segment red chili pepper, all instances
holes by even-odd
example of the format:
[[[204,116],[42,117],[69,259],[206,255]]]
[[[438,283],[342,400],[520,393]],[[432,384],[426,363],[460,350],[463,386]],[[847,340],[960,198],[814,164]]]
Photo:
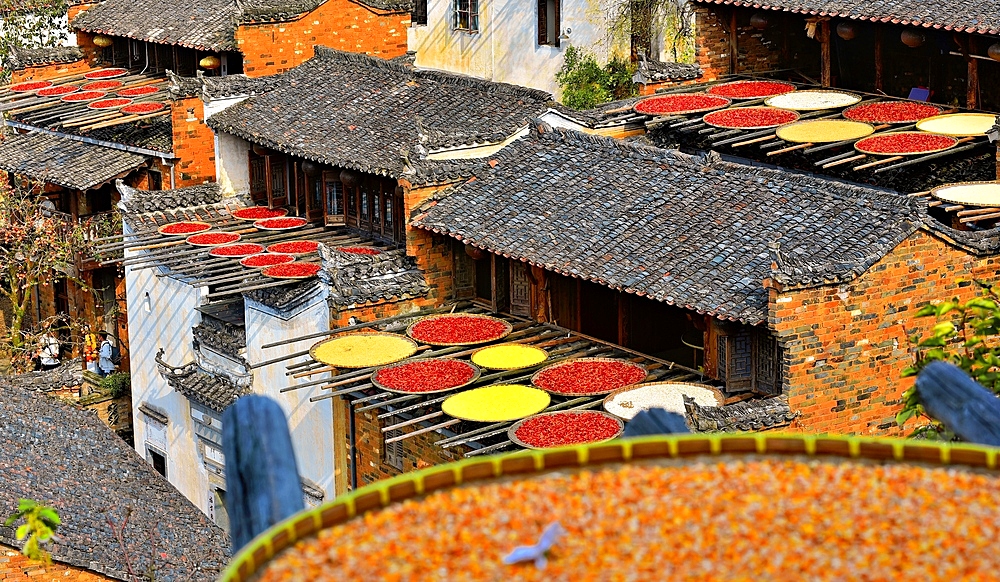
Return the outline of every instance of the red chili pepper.
[[[243,244],[235,244],[217,247],[214,248],[208,253],[213,256],[236,257],[243,257],[261,253],[265,250],[262,245],[249,243]]]
[[[607,393],[619,388],[638,383],[645,379],[647,374],[642,368],[626,362],[591,360],[573,361],[553,366],[543,370],[537,375],[533,383],[538,387],[555,394],[594,394]]]
[[[32,82],[28,82],[16,84],[9,87],[9,90],[16,93],[29,92],[34,91],[52,86],[51,81],[36,81]]]
[[[940,109],[932,105],[900,101],[888,101],[854,106],[844,111],[843,115],[845,119],[870,123],[903,123],[914,122],[940,114]]]
[[[69,102],[90,101],[100,99],[106,96],[107,92],[95,91],[87,91],[85,92],[77,92],[69,94],[61,98],[62,101]]]
[[[292,262],[292,263],[281,264],[265,268],[261,271],[265,276],[276,277],[289,277],[302,278],[314,276],[318,273],[321,267],[319,264],[313,263]]]
[[[99,79],[122,76],[128,73],[127,69],[122,68],[108,68],[90,72],[83,75],[87,79]]]
[[[145,114],[157,112],[165,109],[166,105],[162,103],[135,103],[123,107],[120,111],[126,114]]]
[[[240,219],[257,220],[281,217],[288,213],[287,211],[282,209],[272,209],[264,207],[252,207],[248,208],[242,208],[233,212],[233,216]]]
[[[424,342],[457,344],[466,343],[479,343],[503,337],[507,330],[506,325],[499,321],[480,317],[464,316],[449,316],[445,317],[434,317],[423,320],[414,325],[411,331],[411,338]]]
[[[338,250],[347,253],[351,254],[366,255],[376,255],[381,254],[381,250],[369,247],[339,247]]]
[[[79,90],[79,88],[70,84],[42,89],[38,91],[35,95],[45,97],[60,96],[75,92]]]
[[[110,109],[123,107],[132,103],[132,99],[124,98],[113,98],[109,99],[105,99],[92,102],[87,106],[91,109]]]
[[[540,415],[526,420],[514,433],[516,437],[526,444],[534,447],[543,448],[602,441],[617,436],[621,427],[616,420],[601,412],[590,411],[581,413],[565,412]]]
[[[257,220],[254,224],[254,226],[265,229],[276,229],[274,230],[295,228],[303,226],[308,223],[307,219],[294,217],[280,217],[278,218],[272,218]]]
[[[304,254],[316,252],[318,248],[318,242],[306,240],[300,241],[292,241],[273,244],[267,247],[267,251],[271,253],[296,254]]]
[[[160,89],[152,86],[142,86],[140,87],[135,87],[121,90],[117,92],[118,95],[124,97],[134,97],[148,95],[156,92]]]
[[[295,259],[292,255],[282,254],[267,253],[248,256],[240,261],[243,266],[254,268],[258,268],[293,262]]]
[[[424,392],[444,390],[464,385],[475,376],[475,371],[469,364],[457,360],[443,359],[430,359],[404,363],[379,370],[375,375],[375,381],[387,388],[404,392],[420,393]]]
[[[240,239],[240,235],[235,233],[227,233],[216,232],[210,233],[197,234],[187,237],[186,241],[191,244],[198,245],[219,245],[231,243]]]
[[[708,89],[708,93],[725,97],[737,99],[746,99],[761,98],[790,92],[795,90],[795,86],[789,83],[770,81],[739,81],[737,82],[716,85]]]
[[[698,94],[675,94],[654,97],[643,100],[636,104],[634,108],[636,112],[648,115],[658,115],[690,113],[723,107],[730,105],[730,100],[721,96]]]
[[[861,151],[890,155],[909,154],[936,151],[949,148],[957,144],[957,139],[948,136],[918,132],[900,132],[871,136],[856,142],[856,148]]]
[[[743,128],[763,128],[774,127],[794,121],[799,117],[796,112],[769,107],[736,107],[712,112],[705,115],[703,119],[707,124],[728,128],[738,129]]]
[[[212,227],[208,224],[196,222],[176,222],[160,228],[160,233],[169,235],[188,234],[204,231]]]
[[[109,80],[104,81],[96,81],[85,84],[80,88],[85,91],[105,91],[121,87],[123,83],[119,81]]]

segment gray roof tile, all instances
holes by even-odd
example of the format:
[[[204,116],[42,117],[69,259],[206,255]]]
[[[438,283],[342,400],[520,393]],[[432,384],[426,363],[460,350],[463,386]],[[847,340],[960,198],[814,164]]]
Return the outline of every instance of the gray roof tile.
[[[714,407],[700,406],[692,398],[684,397],[687,420],[690,427],[696,432],[735,432],[769,430],[789,425],[800,413],[791,411],[787,399],[780,397],[757,398],[728,405]]]
[[[171,369],[164,373],[169,385],[179,393],[198,403],[218,412],[222,412],[238,398],[249,392],[245,389],[240,388],[224,377],[202,372],[194,362],[177,369]]]
[[[408,257],[403,250],[385,251],[377,255],[368,255],[348,253],[322,244],[320,250],[324,268],[322,277],[330,286],[329,302],[339,307],[382,301],[402,300],[426,295],[429,289],[423,274],[412,257]]]
[[[69,188],[85,190],[119,177],[146,163],[149,157],[116,149],[92,144],[66,137],[39,132],[8,135],[0,144],[0,169]]]
[[[154,191],[136,189],[128,186],[119,180],[116,185],[121,195],[120,207],[126,214],[144,214],[152,212],[182,208],[206,206],[218,203],[223,199],[223,193],[218,183],[211,183],[174,189]]]
[[[61,63],[69,63],[78,61],[84,58],[82,51],[76,46],[68,47],[60,46],[58,47],[34,48],[17,48],[13,50],[8,60],[10,70],[22,70],[29,67]]]
[[[79,14],[70,24],[73,28],[116,36],[122,36],[151,42],[177,45],[204,50],[228,51],[236,49],[235,38],[236,25],[241,13],[235,0],[105,0]]]

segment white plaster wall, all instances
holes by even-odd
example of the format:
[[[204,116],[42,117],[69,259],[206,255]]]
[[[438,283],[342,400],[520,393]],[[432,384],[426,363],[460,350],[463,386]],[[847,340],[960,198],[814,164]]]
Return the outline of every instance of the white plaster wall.
[[[453,0],[428,0],[428,25],[411,26],[407,33],[409,50],[417,51],[415,63],[418,67],[448,71],[545,90],[558,96],[559,88],[554,77],[562,66],[565,48],[572,45],[583,48],[594,54],[602,62],[606,62],[612,42],[608,40],[608,0],[567,0],[562,8],[561,29],[571,29],[569,40],[563,40],[560,47],[537,45],[537,3],[514,0],[480,0],[479,33],[472,33],[452,29],[453,17]]]
[[[224,133],[215,133],[216,177],[225,195],[248,194],[250,189],[249,160],[248,153],[251,147],[250,143],[236,136]]]
[[[186,397],[173,391],[158,371],[154,358],[160,346],[165,349],[163,359],[171,365],[181,365],[194,360],[191,329],[201,318],[195,308],[200,302],[204,289],[197,289],[171,278],[154,276],[160,271],[153,269],[136,270],[126,266],[126,278],[129,336],[131,356],[135,448],[142,456],[146,457],[146,416],[137,409],[144,401],[163,410],[168,414],[167,440],[167,478],[173,485],[206,514],[209,485],[207,473],[195,445],[196,439],[188,401]]]
[[[325,378],[330,374],[318,375],[302,379],[293,379],[285,374],[287,365],[305,359],[298,358],[254,369],[253,392],[274,398],[282,407],[288,420],[300,475],[314,482],[325,491],[327,501],[335,496],[334,482],[335,454],[343,454],[342,443],[338,446],[333,440],[333,423],[332,400],[309,402],[310,397],[324,393],[316,386],[280,393],[281,389],[290,385]],[[283,355],[306,350],[318,340],[306,340],[264,350],[263,345],[329,329],[329,310],[323,293],[294,315],[286,319],[279,317],[268,308],[250,300],[246,300],[245,316],[248,362],[255,363],[273,359]]]

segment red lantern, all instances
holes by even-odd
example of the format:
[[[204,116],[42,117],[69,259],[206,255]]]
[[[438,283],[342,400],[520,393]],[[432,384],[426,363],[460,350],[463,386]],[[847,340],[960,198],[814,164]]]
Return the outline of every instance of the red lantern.
[[[836,30],[837,35],[842,39],[846,41],[850,41],[856,37],[856,24],[849,22],[842,22],[837,25]]]
[[[751,16],[750,21],[750,25],[754,28],[758,30],[763,30],[767,28],[769,24],[769,21],[767,15],[760,13],[756,13]]]
[[[923,33],[915,30],[908,29],[901,32],[901,41],[907,46],[911,48],[916,48],[921,46],[925,41],[925,37]]]

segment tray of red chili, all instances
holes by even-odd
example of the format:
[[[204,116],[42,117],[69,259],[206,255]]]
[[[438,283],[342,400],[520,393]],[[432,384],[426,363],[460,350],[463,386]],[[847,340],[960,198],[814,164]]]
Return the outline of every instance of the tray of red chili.
[[[536,372],[530,380],[533,385],[555,395],[574,396],[604,395],[624,387],[643,382],[648,374],[644,366],[627,360],[608,358],[579,358],[551,365]]]
[[[507,322],[491,316],[476,314],[443,314],[424,317],[407,327],[406,334],[411,338],[425,344],[441,346],[474,345],[485,343],[502,339],[511,333],[513,327]]]
[[[127,69],[121,68],[107,68],[89,72],[83,75],[87,79],[107,79],[125,76],[128,74]]]
[[[361,255],[368,255],[372,256],[381,254],[383,252],[377,248],[357,246],[351,246],[349,247],[338,247],[337,250],[350,254]]]
[[[167,106],[165,104],[157,102],[146,102],[142,103],[133,103],[123,107],[120,111],[125,114],[134,115],[140,115],[153,113],[164,110]]]
[[[763,129],[770,128],[793,122],[799,119],[799,114],[793,111],[764,106],[757,106],[753,107],[734,107],[711,112],[703,116],[703,121],[708,125],[725,129]]]
[[[318,250],[319,242],[308,240],[300,240],[296,241],[291,241],[272,244],[267,247],[267,252],[272,253],[286,254],[298,256],[314,253]]]
[[[208,230],[212,227],[210,223],[195,221],[182,221],[167,224],[162,226],[157,229],[161,235],[175,236],[180,235],[190,235]]]
[[[294,256],[288,254],[266,253],[260,253],[242,258],[239,263],[244,267],[260,269],[280,264],[289,263],[295,260]]]
[[[468,386],[478,380],[481,374],[481,368],[469,362],[448,358],[422,358],[389,365],[376,370],[371,377],[372,384],[378,388],[389,392],[411,394],[426,394],[444,392]]]
[[[103,80],[99,81],[95,81],[82,85],[81,89],[85,91],[107,91],[119,88],[123,86],[122,81],[108,80]]]
[[[135,97],[149,95],[157,92],[160,90],[154,86],[144,85],[146,86],[133,87],[121,90],[117,92],[118,95],[124,97]]]
[[[79,92],[75,92],[67,94],[61,98],[61,101],[66,102],[83,102],[94,101],[105,98],[108,94],[106,92],[98,91],[83,91]]]
[[[321,270],[321,265],[317,263],[310,263],[296,261],[272,266],[262,269],[261,273],[268,277],[280,279],[305,279],[315,276]]]
[[[634,109],[637,113],[653,116],[672,115],[680,115],[711,111],[725,107],[731,104],[731,100],[720,96],[695,93],[681,93],[656,96],[645,99],[635,104]]]
[[[9,87],[9,91],[16,93],[23,93],[32,92],[50,87],[53,83],[49,81],[28,81],[30,82],[19,83]]]
[[[874,135],[858,140],[855,144],[855,149],[861,153],[877,155],[920,155],[934,153],[947,150],[958,144],[959,140],[955,137],[915,131],[910,132],[896,132]]]
[[[72,85],[61,85],[42,89],[36,92],[36,95],[42,97],[51,97],[62,96],[79,91],[79,87]]]
[[[237,209],[232,212],[233,217],[241,220],[254,221],[265,219],[284,217],[288,214],[288,209],[274,209],[263,206],[254,206]]]
[[[263,230],[287,230],[299,228],[309,223],[306,219],[297,217],[277,217],[273,218],[259,219],[254,222],[254,227]]]
[[[624,430],[624,422],[606,412],[587,410],[569,410],[539,414],[519,421],[508,429],[508,438],[517,445],[529,449],[540,449],[572,445],[601,442],[617,438]]]
[[[186,242],[194,246],[213,247],[233,243],[239,241],[241,237],[239,233],[225,232],[205,232],[186,237]]]
[[[884,101],[880,102],[859,104],[848,108],[843,111],[843,117],[850,120],[876,124],[892,124],[911,123],[940,114],[941,109],[933,105],[906,101]]]
[[[712,86],[706,91],[710,94],[737,100],[750,99],[758,99],[795,91],[796,87],[791,83],[771,81],[742,80]]]
[[[93,101],[86,106],[91,109],[101,110],[104,109],[111,109],[120,108],[132,104],[133,100],[128,98],[112,98],[108,99],[104,99]]]
[[[209,251],[210,256],[233,258],[237,259],[261,253],[265,250],[263,246],[255,243],[237,243],[217,246]]]

